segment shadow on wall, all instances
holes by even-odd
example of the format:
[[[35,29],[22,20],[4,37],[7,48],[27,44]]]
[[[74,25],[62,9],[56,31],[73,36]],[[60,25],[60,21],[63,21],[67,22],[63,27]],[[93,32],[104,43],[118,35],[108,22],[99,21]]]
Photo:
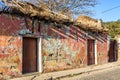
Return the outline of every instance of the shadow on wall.
[[[118,53],[117,49],[118,49],[117,41],[115,40],[110,40],[110,44],[108,56],[108,60],[109,62],[113,62],[118,60]]]
[[[22,30],[27,29],[25,28],[29,28],[29,29],[32,33],[32,29],[35,34],[36,34],[40,32],[41,36],[43,36],[43,38],[46,38],[46,34],[47,35],[49,39],[50,37],[49,38],[49,34],[50,36],[52,31],[52,34],[55,34],[56,32],[56,35],[59,35],[59,40],[60,39],[64,39],[69,38],[73,39],[77,41],[83,39],[85,40],[90,38],[93,37],[97,40],[103,42],[107,40],[103,37],[102,38],[103,34],[99,33],[94,33],[89,30],[88,31],[84,31],[80,29],[78,28],[80,27],[68,26],[70,27],[63,25],[59,25],[59,24],[55,26],[50,24],[54,24],[49,21],[40,21],[40,25],[38,19],[34,20],[31,19],[33,18],[26,18],[26,23],[25,20],[25,16],[19,15],[3,14],[1,14],[0,17],[0,30],[1,28],[0,33],[0,35],[11,36],[11,35],[13,36],[17,36],[19,35],[19,31]],[[58,37],[54,36],[51,38],[58,38]],[[48,30],[51,30],[51,32],[50,31]],[[42,23],[42,27],[41,25]],[[34,25],[34,29],[33,27]],[[43,35],[42,33],[43,31]]]

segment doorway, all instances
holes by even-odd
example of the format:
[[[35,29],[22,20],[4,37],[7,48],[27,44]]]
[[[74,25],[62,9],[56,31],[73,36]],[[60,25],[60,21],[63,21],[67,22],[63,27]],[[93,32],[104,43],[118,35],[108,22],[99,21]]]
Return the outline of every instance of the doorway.
[[[28,73],[37,72],[37,38],[25,37],[23,37],[23,57],[22,62],[23,60],[22,65],[22,72],[23,74]]]
[[[116,48],[117,50],[117,44],[116,40],[110,40],[110,45],[108,57],[109,57],[109,62],[112,62],[117,60],[117,55],[116,50],[117,52]]]
[[[88,65],[92,65],[95,64],[95,40],[91,39],[88,39],[87,44],[88,44],[87,49],[87,53]]]

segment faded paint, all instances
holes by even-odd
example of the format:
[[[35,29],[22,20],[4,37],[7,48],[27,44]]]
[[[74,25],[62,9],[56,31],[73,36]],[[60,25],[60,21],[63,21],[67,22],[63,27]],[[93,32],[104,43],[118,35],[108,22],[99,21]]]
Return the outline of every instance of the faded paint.
[[[100,35],[102,36],[102,41],[99,41],[97,44],[97,48],[98,60],[98,64],[103,64],[108,62],[108,52],[107,48],[108,46],[107,35],[105,34]]]
[[[24,17],[18,16],[8,15],[4,14],[0,14],[0,79],[4,78],[7,79],[14,76],[14,77],[16,76],[20,76],[22,73],[22,37],[23,36],[19,35],[20,30],[22,30],[27,29],[24,27],[26,27],[24,19]],[[28,17],[27,21],[28,21],[29,28],[31,31],[32,27],[31,20]],[[35,35],[37,35],[37,28],[33,30],[36,32]]]
[[[20,22],[18,19],[18,18],[14,20],[13,21],[14,16],[13,18],[10,16],[4,15],[0,15],[0,78],[8,78],[12,76],[16,76],[21,75],[22,67],[21,68],[22,64],[22,59],[21,61],[22,55],[22,39],[19,35],[18,37],[18,31],[20,28],[20,26],[18,26]]]
[[[55,27],[53,24],[45,23],[43,22],[45,21],[41,21],[39,33],[38,30],[38,24],[36,19],[35,26],[36,24],[34,31],[35,33],[31,35],[34,36],[41,36],[41,47],[39,47],[42,52],[43,66],[43,72],[46,72],[64,70],[69,69],[82,67],[87,65],[87,39],[94,39],[98,40],[96,41],[97,51],[96,50],[98,62],[98,64],[102,64],[107,62],[108,53],[107,49],[108,45],[106,36],[108,35],[100,33],[98,37],[98,34],[94,33],[90,33],[90,30],[89,32],[81,30],[81,29],[74,26],[70,26],[68,27],[64,25],[59,28]],[[20,17],[16,16],[6,15],[1,14],[0,17],[0,60],[0,76],[6,77],[13,76],[20,76],[22,73],[22,39],[20,35],[19,34],[20,30],[24,30],[25,29],[25,25],[24,18],[19,16]],[[30,30],[31,32],[31,20],[29,19],[27,19]]]
[[[97,51],[96,52],[98,59],[97,57],[98,64],[102,64],[107,62],[108,52],[106,49],[107,49],[107,43],[106,34],[99,34],[100,38],[96,33],[94,37],[90,35],[93,35],[91,34],[89,35],[85,32],[81,30],[80,29],[73,26],[68,27],[64,26],[63,25],[61,29],[48,25],[45,25],[45,27],[43,23],[42,28],[42,34],[44,34],[42,38],[42,49],[44,65],[44,72],[48,72],[53,71],[63,70],[71,68],[75,68],[82,67],[87,65],[87,39],[95,39],[97,40],[96,47]],[[96,39],[97,37],[99,39]],[[95,36],[96,38],[94,38]]]
[[[54,71],[58,70],[62,70],[70,68],[76,68],[81,66],[82,63],[82,65],[86,63],[86,56],[87,56],[86,52],[85,48],[86,50],[86,40],[85,38],[81,39],[80,37],[84,36],[80,34],[76,34],[77,31],[78,33],[78,31],[83,33],[84,35],[85,33],[79,29],[74,27],[75,26],[71,26],[69,27],[63,26],[62,29],[58,29],[54,27],[50,26],[48,28],[47,24],[44,28],[43,26],[42,32],[43,34],[45,33],[44,37],[43,35],[42,46],[42,50],[44,62],[44,72]],[[78,40],[77,38],[78,36]]]

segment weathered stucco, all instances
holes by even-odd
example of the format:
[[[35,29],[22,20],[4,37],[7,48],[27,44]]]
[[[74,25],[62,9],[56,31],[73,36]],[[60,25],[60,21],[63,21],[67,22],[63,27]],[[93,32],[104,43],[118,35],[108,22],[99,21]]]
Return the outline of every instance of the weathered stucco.
[[[36,19],[34,30],[34,34],[31,36],[38,35],[36,36],[41,36],[42,42],[42,47],[41,45],[42,51],[41,49],[42,54],[43,64],[43,72],[46,72],[64,70],[69,69],[82,67],[87,65],[88,64],[87,55],[87,39],[92,39],[96,40],[97,44],[97,58],[98,64],[102,64],[107,62],[108,52],[106,48],[108,48],[107,37],[107,35],[105,34],[100,33],[98,37],[98,33],[91,33],[91,31],[84,31],[77,27],[73,26],[69,26],[69,27],[64,25],[58,26],[54,26],[53,24],[55,23],[46,23],[45,21],[41,21],[40,28],[38,28],[38,22]],[[1,14],[0,17],[0,77],[18,76],[22,74],[22,36],[19,35],[20,30],[26,29],[25,28],[25,24],[24,17],[8,15]],[[28,19],[28,23],[30,31],[31,31],[32,27],[32,20]]]
[[[68,27],[63,25],[61,29],[56,28],[51,25],[52,26],[48,25],[50,26],[46,25],[44,25],[44,27],[42,27],[42,31],[41,35],[43,35],[42,40],[42,50],[44,65],[44,72],[54,71],[67,69],[72,68],[76,68],[82,66],[84,64],[86,65],[87,54],[86,49],[87,49],[86,38],[83,36],[86,35],[85,32],[80,30],[80,29],[73,26]],[[81,33],[83,34],[80,34]]]
[[[42,33],[41,32],[42,38],[42,51],[44,64],[44,72],[48,72],[53,71],[63,70],[71,68],[76,68],[86,66],[88,64],[87,55],[87,39],[92,39],[96,40],[97,48],[97,58],[98,64],[102,64],[108,62],[108,49],[107,36],[106,34],[102,34],[100,33],[99,35],[95,33],[96,34],[83,31],[80,29],[74,26],[68,26],[70,27],[65,26],[61,26],[61,28],[57,28],[52,26],[52,25],[43,24],[41,29]]]
[[[108,61],[108,51],[109,53],[108,49],[109,51],[108,47],[109,48],[108,44],[109,44],[107,40],[107,35],[103,34],[101,35],[103,40],[102,41],[98,41],[97,44],[97,55],[98,59],[97,57],[98,61],[98,65],[99,64],[107,63]]]
[[[22,65],[22,59],[21,61],[22,57],[22,39],[18,34],[18,32],[20,28],[20,22],[19,18],[15,18],[9,15],[0,15],[0,78],[8,78],[12,76],[16,76],[21,75]]]

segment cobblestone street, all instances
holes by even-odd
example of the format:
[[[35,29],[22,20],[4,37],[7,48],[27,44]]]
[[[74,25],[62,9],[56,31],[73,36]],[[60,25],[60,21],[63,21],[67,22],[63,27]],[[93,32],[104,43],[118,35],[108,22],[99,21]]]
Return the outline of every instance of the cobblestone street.
[[[87,73],[80,75],[72,77],[61,79],[62,80],[120,80],[120,66],[118,66],[116,67],[107,69],[93,72]]]

